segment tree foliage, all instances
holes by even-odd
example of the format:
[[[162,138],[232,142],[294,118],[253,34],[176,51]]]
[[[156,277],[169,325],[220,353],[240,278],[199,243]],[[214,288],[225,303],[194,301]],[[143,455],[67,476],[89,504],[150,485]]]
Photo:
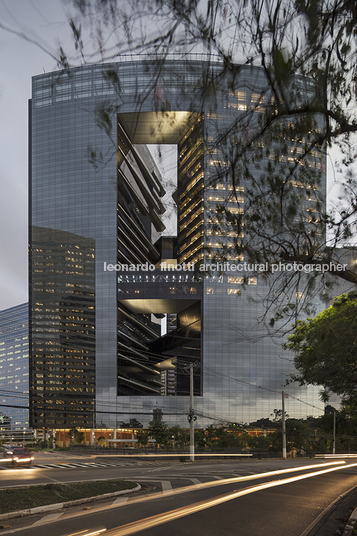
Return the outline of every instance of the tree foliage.
[[[222,451],[235,453],[242,452],[260,455],[264,453],[282,453],[282,410],[275,410],[270,418],[261,419],[247,427],[233,423],[219,424],[212,424],[203,429],[195,429],[195,445],[200,451],[213,452]],[[329,405],[330,412],[318,417],[309,417],[305,419],[286,418],[287,451],[295,455],[331,452],[333,444],[333,413],[336,412],[336,446],[337,452],[346,452],[357,449],[357,431],[356,420],[346,408],[339,412]],[[179,446],[183,453],[189,450],[189,434],[178,425],[168,428],[163,421],[152,421],[149,430],[136,430],[137,443],[146,450],[149,436],[155,439],[160,446],[177,450]]]
[[[143,446],[145,450],[149,440],[149,432],[147,432],[143,430],[136,430],[135,436],[137,440],[137,444],[140,446]]]
[[[166,447],[168,444],[170,439],[169,436],[169,429],[167,425],[164,421],[160,420],[154,420],[149,422],[149,437],[155,440],[155,449],[158,445]]]
[[[143,428],[143,424],[140,422],[135,418],[130,418],[129,422],[120,421],[118,424],[118,427],[123,428],[132,428],[134,429]]]
[[[242,206],[240,191],[244,188],[244,214],[235,214],[224,202],[218,209],[212,228],[218,234],[229,226],[235,230],[235,238],[217,253],[217,260],[225,260],[233,249],[235,255],[244,255],[246,261],[254,263],[297,262],[306,265],[319,265],[339,260],[340,252],[337,247],[353,237],[357,207],[355,178],[350,167],[354,160],[353,137],[357,130],[357,71],[355,62],[357,25],[357,10],[354,0],[247,0],[243,2],[223,2],[219,0],[184,0],[180,1],[140,0],[124,3],[119,0],[73,0],[71,25],[75,47],[75,55],[62,61],[64,69],[72,64],[102,60],[115,60],[126,54],[145,53],[157,67],[152,87],[160,83],[163,64],[172,56],[184,58],[191,53],[204,53],[206,67],[199,82],[188,90],[203,107],[208,99],[216,99],[216,112],[222,106],[223,98],[243,86],[244,66],[259,66],[263,77],[250,107],[232,115],[232,121],[225,129],[217,128],[217,137],[207,144],[206,150],[219,156],[212,182],[226,180],[233,186],[232,199]],[[267,305],[277,311],[275,319],[309,303],[296,300],[297,295],[319,293],[329,285],[319,271],[306,274],[284,272],[274,278]],[[327,211],[325,203],[324,176],[328,149],[336,143],[342,152],[341,175],[335,169],[336,204]],[[357,284],[357,273],[352,269],[336,272],[331,268],[332,275]],[[93,49],[85,50],[84,46],[86,31],[92,38]],[[213,71],[210,66],[213,61],[221,64],[220,72]],[[163,111],[170,108],[170,102],[162,102]],[[314,284],[317,277],[321,286]],[[115,84],[120,88],[120,78]]]
[[[97,442],[99,446],[104,447],[106,443],[106,437],[104,436],[100,436],[97,438]]]
[[[179,448],[183,449],[189,440],[189,434],[178,425],[169,428],[168,433],[168,435],[172,443],[173,448]]]
[[[357,329],[357,293],[342,294],[334,300],[331,306],[319,314],[315,318],[297,322],[294,326],[294,332],[288,337],[288,341],[284,346],[289,349],[295,354],[294,363],[298,373],[291,376],[292,381],[298,381],[301,385],[305,384],[322,385],[325,389],[322,395],[326,400],[329,391],[342,396],[345,404],[357,408],[357,339],[356,335]]]

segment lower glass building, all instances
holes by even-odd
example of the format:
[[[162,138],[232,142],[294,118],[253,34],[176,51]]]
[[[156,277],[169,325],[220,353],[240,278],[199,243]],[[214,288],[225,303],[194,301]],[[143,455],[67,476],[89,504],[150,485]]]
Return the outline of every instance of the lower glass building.
[[[29,390],[29,356],[28,333],[28,303],[25,303],[0,311],[0,436],[1,430],[22,431],[26,431],[29,426],[29,412],[28,408]]]
[[[219,76],[223,65],[194,60],[166,61],[159,69],[150,59],[77,67],[65,72],[46,73],[34,77],[29,111],[30,149],[29,165],[30,349],[30,419],[32,427],[60,428],[104,424],[110,428],[134,418],[146,426],[159,411],[166,423],[186,425],[189,408],[189,363],[194,363],[195,409],[200,427],[217,421],[252,422],[281,407],[281,394],[287,375],[293,371],[291,357],[281,350],[281,340],[270,338],[258,320],[264,312],[262,298],[270,291],[267,283],[247,270],[235,269],[200,279],[192,268],[224,257],[234,266],[241,266],[245,256],[229,253],[233,243],[241,238],[227,219],[223,226],[216,220],[221,204],[235,214],[244,214],[244,184],[234,194],[224,157],[216,143],[220,133],[232,125],[241,112],[251,112],[258,121],[265,78],[259,67],[241,66],[239,79],[224,81],[213,97],[202,100],[201,86],[207,74]],[[177,146],[177,187],[173,197],[177,205],[177,237],[165,237],[164,180],[146,145]],[[287,411],[291,417],[322,413],[316,390],[290,385]],[[325,204],[325,177],[322,173],[319,204]],[[306,209],[312,210],[318,199],[314,196],[306,200]]]

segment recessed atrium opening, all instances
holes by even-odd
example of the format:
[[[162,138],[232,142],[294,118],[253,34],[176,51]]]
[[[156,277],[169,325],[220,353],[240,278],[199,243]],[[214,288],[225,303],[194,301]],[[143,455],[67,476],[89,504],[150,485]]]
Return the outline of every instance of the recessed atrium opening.
[[[200,362],[201,306],[201,288],[191,271],[166,270],[163,266],[179,266],[184,262],[194,262],[198,251],[203,249],[203,197],[202,193],[203,177],[203,123],[201,115],[184,112],[154,113],[118,114],[117,162],[118,166],[118,262],[122,267],[131,264],[142,264],[142,269],[132,274],[123,270],[118,275],[118,395],[152,395],[177,396],[189,394],[189,377],[182,371],[191,361]],[[195,382],[196,396],[201,393],[201,367],[197,367]],[[198,244],[192,249],[192,219],[195,233],[200,226]],[[138,234],[132,231],[130,221],[135,222],[141,233],[142,244],[138,244]],[[146,246],[146,254],[143,258],[143,241]],[[146,269],[149,264],[154,271]]]

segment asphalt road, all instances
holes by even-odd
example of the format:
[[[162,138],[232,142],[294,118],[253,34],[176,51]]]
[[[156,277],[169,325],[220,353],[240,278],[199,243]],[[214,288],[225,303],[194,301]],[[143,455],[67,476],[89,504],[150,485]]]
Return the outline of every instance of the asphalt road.
[[[76,456],[65,453],[35,453],[35,462],[33,467],[12,468],[7,465],[0,465],[0,488],[7,487],[42,484],[53,482],[59,483],[112,478],[133,480],[142,479],[149,481],[169,479],[174,487],[190,484],[196,477],[204,479],[227,478],[284,469],[294,467],[321,464],[327,461],[301,458],[284,460],[280,459],[262,460],[239,459],[235,460],[216,459],[208,461],[204,459],[199,459],[193,463],[183,463],[167,461],[159,459],[155,461],[137,460],[113,456]]]
[[[19,485],[22,472],[22,483],[58,482],[107,478],[125,478],[147,484],[149,488],[144,492],[62,511],[6,522],[12,527],[2,530],[0,534],[14,534],[33,536],[84,536],[100,534],[123,536],[127,534],[142,534],[146,536],[215,536],[220,535],[257,536],[307,536],[307,530],[335,499],[357,485],[357,467],[352,459],[347,461],[346,468],[306,478],[308,474],[332,469],[338,466],[325,465],[329,460],[320,460],[315,469],[316,460],[233,461],[185,463],[167,462],[147,462],[119,465],[125,462],[116,459],[117,466],[103,467],[54,469],[44,468],[5,470],[0,471],[0,485]],[[280,471],[272,475],[265,475],[266,471]],[[254,489],[262,484],[272,487]],[[280,473],[291,467],[294,472]],[[298,481],[286,481],[298,477]]]

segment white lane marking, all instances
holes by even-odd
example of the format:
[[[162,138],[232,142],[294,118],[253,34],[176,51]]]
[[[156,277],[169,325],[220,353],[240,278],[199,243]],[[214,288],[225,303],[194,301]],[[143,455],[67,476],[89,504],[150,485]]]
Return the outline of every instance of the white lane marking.
[[[173,491],[172,487],[171,482],[163,480],[159,480],[150,478],[139,478],[141,479],[136,479],[136,481],[140,482],[157,483],[155,482],[161,483],[162,489],[162,494],[166,494],[174,492]]]
[[[36,526],[47,523],[53,521],[57,519],[63,515],[63,512],[59,513],[55,513],[47,515],[37,521],[30,526]]]
[[[115,536],[130,536],[135,533],[187,516],[224,503],[252,493],[290,483],[344,469],[349,466],[340,466],[310,473],[288,478],[281,480],[270,481],[237,491],[229,492],[223,495],[195,503],[173,510],[172,510],[120,526],[116,527],[115,532]],[[355,467],[357,464],[350,464],[349,467]]]
[[[240,482],[262,478],[279,474],[293,472],[320,466],[323,467],[337,464],[340,462],[333,462],[331,463],[323,463],[323,464],[298,467],[276,471],[272,471],[263,473],[259,473],[254,476],[239,477],[231,479],[220,479],[220,482],[211,481],[200,484],[202,488],[214,487],[229,484],[236,482]],[[148,501],[155,500],[161,495],[157,493],[153,493],[153,494],[133,500],[136,505]],[[193,486],[187,486],[182,488],[177,488],[171,491],[174,494],[180,494],[189,492],[191,487],[193,491],[197,489]],[[83,517],[88,515],[87,511],[81,511],[71,514],[67,514],[66,518],[69,519]],[[27,526],[6,531],[5,532],[1,531],[1,535],[13,534],[27,529],[29,527]],[[134,479],[138,482],[160,482],[162,481],[140,478],[142,479]],[[106,509],[111,507],[111,505],[107,506],[96,508],[95,512],[105,512]],[[347,464],[332,470],[334,470],[357,466],[357,464]],[[356,487],[354,486],[343,493],[341,496],[348,494]],[[302,476],[301,478],[308,478],[310,473],[306,473],[306,476]],[[97,479],[88,479],[87,482],[97,481]],[[301,536],[307,536],[308,532],[304,532]],[[271,482],[271,486],[280,484]],[[18,487],[19,485],[15,486],[6,486],[9,487]],[[310,532],[312,525],[308,529]],[[329,472],[327,471],[323,471],[322,473]],[[312,476],[316,476],[315,472]],[[64,482],[56,481],[60,483]],[[339,496],[336,500],[339,500]]]
[[[107,463],[109,464],[101,463],[87,463],[89,464],[83,463],[84,464],[76,463],[66,463],[60,462],[57,464],[35,464],[36,469],[37,468],[55,468],[66,469],[71,468],[69,469],[78,468],[90,468],[101,467],[99,468],[106,467],[121,467],[125,465],[126,464],[115,464]]]
[[[171,493],[173,492],[171,483],[168,481],[161,481],[162,487],[162,493],[165,494]]]
[[[112,506],[127,502],[129,498],[127,497],[118,497],[117,499],[113,501]]]
[[[87,468],[88,466],[87,464],[83,463],[82,464],[78,463],[69,463],[65,465],[68,465],[66,466],[75,467],[83,467]]]
[[[195,478],[191,478],[193,477],[187,479],[189,480],[198,487],[200,487],[201,481],[199,479]]]
[[[165,471],[174,467],[174,468],[178,468],[177,467],[176,465],[170,465],[172,466],[163,467],[163,466],[158,468],[152,469],[147,471],[148,473],[160,471]]]

